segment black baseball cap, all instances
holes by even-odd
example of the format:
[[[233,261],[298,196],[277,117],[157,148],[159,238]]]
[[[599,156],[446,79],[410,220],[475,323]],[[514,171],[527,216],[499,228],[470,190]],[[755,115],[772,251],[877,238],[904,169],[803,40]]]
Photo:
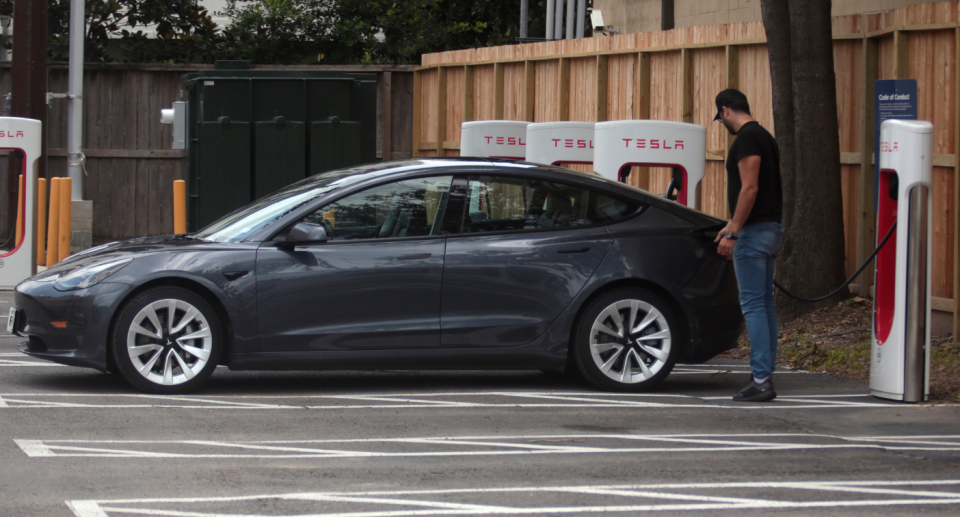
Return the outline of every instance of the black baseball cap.
[[[713,120],[715,121],[720,120],[723,107],[727,107],[750,114],[750,108],[746,96],[740,91],[736,89],[725,89],[718,94],[715,100],[718,112]]]

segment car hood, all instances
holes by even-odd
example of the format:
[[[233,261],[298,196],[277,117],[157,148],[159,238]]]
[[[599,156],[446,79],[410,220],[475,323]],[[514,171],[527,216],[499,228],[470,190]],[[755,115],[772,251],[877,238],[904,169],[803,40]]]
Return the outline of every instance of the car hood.
[[[87,249],[71,256],[36,276],[34,278],[39,279],[56,274],[60,274],[105,261],[115,259],[125,258],[129,256],[163,252],[184,251],[212,246],[223,247],[224,243],[213,243],[195,238],[190,234],[180,234],[137,238],[113,242]]]

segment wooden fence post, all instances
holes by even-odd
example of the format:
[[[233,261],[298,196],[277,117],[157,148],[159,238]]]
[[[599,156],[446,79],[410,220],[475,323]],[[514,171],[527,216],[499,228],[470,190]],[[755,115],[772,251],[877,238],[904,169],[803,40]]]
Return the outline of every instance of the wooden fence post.
[[[446,134],[446,114],[447,82],[447,68],[442,66],[438,68],[438,87],[436,103],[437,115],[436,150],[436,156],[441,157],[445,156],[445,149],[444,142]]]
[[[558,121],[569,121],[570,87],[570,58],[559,58],[558,83]]]
[[[524,87],[523,120],[531,122],[535,122],[536,88],[536,62],[528,60],[524,62]]]
[[[875,39],[865,37],[863,41],[862,70],[861,143],[860,178],[860,195],[857,263],[863,263],[876,247],[876,217],[874,209],[874,181],[873,152],[875,139],[874,130],[874,83],[878,79],[879,61],[879,42]],[[875,264],[871,262],[861,275],[859,282],[861,296],[870,296]]]
[[[651,70],[650,68],[651,54],[648,52],[639,52],[637,55],[636,80],[634,95],[634,110],[633,117],[638,120],[649,119],[650,113]],[[645,190],[649,190],[649,167],[637,167],[636,171],[635,186]]]
[[[681,103],[681,122],[693,123],[694,86],[693,53],[692,49],[684,48],[681,51],[681,78],[679,86],[678,84]]]
[[[463,122],[474,121],[474,100],[475,90],[474,67],[470,65],[464,65],[464,80],[463,103]]]
[[[413,73],[413,120],[412,143],[411,149],[412,157],[420,157],[420,147],[422,127],[422,72],[418,70]]]
[[[392,112],[392,72],[382,72],[381,108],[382,112],[381,127],[381,159],[385,161],[392,159],[392,123],[393,119]]]
[[[596,59],[596,98],[595,121],[602,122],[608,120],[608,56],[604,55],[598,55]]]
[[[894,79],[904,79],[909,77],[909,33],[906,31],[900,31],[894,31]]]
[[[960,337],[960,28],[956,28],[955,33],[955,50],[954,67],[955,71],[954,110],[954,201],[953,206],[954,214],[954,245],[953,268],[953,298],[954,302],[953,323],[953,341],[957,342]]]
[[[499,62],[494,64],[494,120],[502,120],[504,117],[504,105],[505,101],[504,82],[504,71],[505,65]]]

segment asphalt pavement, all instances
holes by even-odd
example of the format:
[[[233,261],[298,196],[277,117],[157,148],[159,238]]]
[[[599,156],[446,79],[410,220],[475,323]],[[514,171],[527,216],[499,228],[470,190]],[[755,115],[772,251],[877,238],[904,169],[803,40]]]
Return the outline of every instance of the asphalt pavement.
[[[867,385],[821,374],[781,370],[775,378],[779,399],[763,404],[735,403],[729,397],[749,380],[747,362],[720,357],[704,365],[678,366],[659,390],[641,395],[601,392],[576,376],[526,371],[467,372],[232,372],[221,366],[199,394],[164,397],[136,392],[117,376],[35,360],[16,352],[21,338],[2,334],[0,348],[0,516],[65,516],[96,517],[130,515],[190,516],[331,515],[358,517],[442,515],[571,515],[659,513],[714,515],[960,515],[960,406],[947,404],[899,404],[870,397]],[[6,314],[13,300],[10,291],[0,291],[0,314]]]

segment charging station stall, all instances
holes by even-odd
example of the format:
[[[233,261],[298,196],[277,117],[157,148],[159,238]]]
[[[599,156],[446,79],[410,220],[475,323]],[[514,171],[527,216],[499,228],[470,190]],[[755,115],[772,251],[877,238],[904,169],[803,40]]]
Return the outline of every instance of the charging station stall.
[[[531,123],[520,121],[492,120],[490,121],[475,121],[462,123],[461,130],[461,142],[460,155],[465,156],[526,160],[527,138],[527,126]]]
[[[874,325],[872,334],[870,386],[872,394],[877,397],[908,402],[918,402],[926,399],[929,393],[931,294],[932,198],[932,146],[933,126],[930,122],[905,120],[887,120],[881,125],[878,190],[877,237],[882,240],[894,224],[898,225],[887,244],[878,252],[875,277]]]
[[[20,236],[12,251],[4,253],[0,251],[0,289],[12,289],[20,282],[36,273],[36,247],[35,242],[36,230],[35,226],[36,210],[35,206],[38,164],[41,152],[41,122],[37,120],[11,117],[0,117],[0,150],[22,152],[22,169],[19,173],[23,179],[20,190],[19,211],[17,218],[19,228],[15,229]],[[10,174],[18,174],[14,170]]]
[[[706,151],[706,128],[698,125],[678,122],[653,120],[627,120],[595,123],[594,171],[599,175],[619,181],[624,181],[632,166],[671,167],[675,172],[672,185],[677,189],[676,201],[690,208],[701,209],[702,183],[705,173]]]
[[[596,124],[592,122],[548,122],[546,123],[531,123],[526,127],[527,141],[527,161],[552,165],[571,164],[594,164],[594,133]]]

